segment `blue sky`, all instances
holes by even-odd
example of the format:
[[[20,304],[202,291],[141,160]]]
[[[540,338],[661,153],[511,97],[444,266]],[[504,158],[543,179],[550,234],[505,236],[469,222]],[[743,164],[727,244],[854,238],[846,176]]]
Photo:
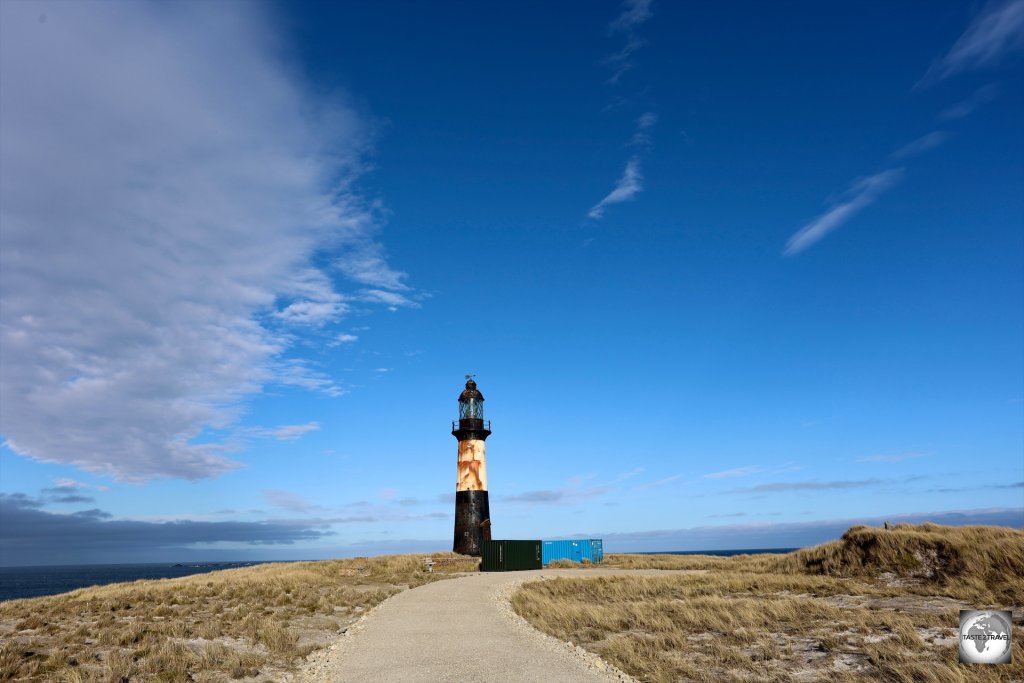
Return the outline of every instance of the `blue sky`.
[[[465,373],[476,373],[495,432],[487,443],[493,529],[496,537],[602,536],[611,551],[797,546],[832,538],[850,523],[900,520],[1024,524],[1024,1],[869,3],[647,2],[471,4],[460,3],[3,3],[0,91],[0,491],[3,564],[246,558],[291,559],[447,548],[451,543],[456,444],[449,432]]]

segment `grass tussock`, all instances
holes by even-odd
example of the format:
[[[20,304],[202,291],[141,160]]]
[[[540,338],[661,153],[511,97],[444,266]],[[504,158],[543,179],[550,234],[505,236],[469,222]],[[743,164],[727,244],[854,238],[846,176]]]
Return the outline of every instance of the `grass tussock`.
[[[583,565],[572,560],[566,559],[552,560],[545,566],[548,568],[565,568],[570,569],[579,568]]]
[[[961,683],[1024,679],[1024,628],[1019,611],[1024,583],[1024,532],[996,527],[943,527],[928,524],[880,529],[853,527],[839,541],[785,555],[719,557],[697,556],[608,555],[606,565],[635,568],[691,570],[659,576],[564,578],[527,584],[513,595],[513,608],[536,627],[560,639],[579,643],[642,681],[778,681],[801,680]],[[956,639],[960,609],[991,608],[1017,608],[1011,666],[967,666],[959,664]]]
[[[293,669],[309,652],[328,643],[366,611],[400,590],[476,569],[476,559],[439,552],[433,556],[449,560],[425,573],[421,555],[402,555],[313,562],[269,564],[157,581],[141,581],[82,589],[61,595],[0,602],[0,681],[65,681],[72,683],[143,681],[215,683],[239,679],[278,680],[282,673]]]
[[[837,541],[794,552],[770,562],[771,570],[783,572],[805,571],[834,576],[893,577],[943,588],[945,594],[986,603],[1024,605],[1024,531],[1004,527],[982,526],[949,527],[932,524],[913,525],[901,524],[888,529],[859,526],[852,527]]]

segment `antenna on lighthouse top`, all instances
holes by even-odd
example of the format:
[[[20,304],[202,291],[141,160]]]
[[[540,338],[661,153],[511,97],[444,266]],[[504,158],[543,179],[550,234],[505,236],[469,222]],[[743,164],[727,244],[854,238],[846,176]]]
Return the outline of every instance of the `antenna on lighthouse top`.
[[[465,377],[466,380],[470,380],[474,378],[475,378],[475,374],[466,374]]]

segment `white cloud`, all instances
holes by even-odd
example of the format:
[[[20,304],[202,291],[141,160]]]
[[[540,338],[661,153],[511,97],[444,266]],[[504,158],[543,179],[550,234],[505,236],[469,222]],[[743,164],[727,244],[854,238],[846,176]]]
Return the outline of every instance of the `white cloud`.
[[[922,136],[902,147],[889,156],[894,160],[903,160],[917,156],[940,145],[948,139],[949,135],[943,131],[932,131]]]
[[[379,289],[365,289],[358,292],[357,297],[360,301],[384,304],[388,306],[392,309],[399,307],[406,307],[419,308],[420,304],[396,292],[387,291]]]
[[[315,421],[304,424],[288,425],[284,425],[274,428],[260,428],[253,431],[259,436],[273,438],[279,440],[295,440],[310,432],[321,430],[321,425]]]
[[[845,194],[846,198],[792,235],[788,241],[784,253],[787,257],[802,252],[836,229],[863,209],[871,204],[885,191],[893,186],[902,178],[903,168],[885,170],[870,177],[860,179],[854,183]]]
[[[632,200],[643,188],[642,183],[643,179],[640,168],[640,161],[638,157],[634,156],[627,162],[623,174],[617,182],[614,189],[588,212],[588,217],[595,220],[601,219],[604,215],[606,208],[610,205]]]
[[[640,154],[635,154],[627,161],[623,174],[617,182],[613,190],[597,204],[589,210],[588,217],[594,220],[603,218],[607,206],[613,204],[632,200],[643,188],[642,183],[643,179],[640,169]],[[646,112],[637,119],[634,132],[629,144],[642,150],[650,147],[651,141],[650,131],[659,119],[655,112]]]
[[[925,453],[910,452],[912,453],[884,454],[877,454],[858,458],[856,462],[898,462],[910,459],[915,459],[925,457]]]
[[[622,49],[606,57],[602,62],[612,68],[612,75],[608,78],[607,83],[614,85],[619,83],[625,73],[633,68],[634,64],[631,58],[635,52],[645,45],[645,41],[636,36],[631,34]]]
[[[389,267],[383,254],[383,249],[380,244],[369,242],[360,245],[356,250],[335,261],[335,266],[348,277],[357,282],[377,288],[400,290],[408,290],[407,286],[402,282],[407,275]]]
[[[103,485],[95,485],[82,482],[69,478],[58,478],[54,480],[54,485],[59,488],[80,489],[94,489],[103,492],[109,491],[110,487]]]
[[[289,324],[320,326],[339,319],[350,310],[345,302],[345,297],[336,291],[333,282],[324,272],[315,268],[303,268],[283,285],[285,295],[292,301],[274,312],[275,317]]]
[[[623,481],[643,474],[647,470],[643,467],[637,467],[629,471],[623,473],[617,477],[615,481]]]
[[[334,380],[322,372],[310,367],[309,363],[301,359],[292,358],[272,363],[273,372],[272,377],[274,382],[287,386],[293,386],[320,393],[333,397],[337,397],[347,393]]]
[[[637,128],[641,130],[650,128],[658,121],[658,116],[653,112],[646,112],[637,119]]]
[[[285,490],[271,489],[263,490],[263,496],[267,503],[272,506],[297,512],[306,512],[320,507],[313,504],[306,498],[296,493]]]
[[[238,465],[224,455],[225,444],[192,442],[208,428],[225,428],[235,420],[240,402],[273,381],[338,395],[340,387],[300,359],[281,360],[293,340],[288,325],[323,325],[344,315],[350,296],[338,290],[341,275],[382,292],[407,289],[402,274],[388,266],[376,238],[378,210],[350,191],[367,146],[366,125],[342,102],[314,94],[282,57],[282,48],[258,4],[224,3],[0,3],[0,192],[0,286],[0,429],[12,449],[23,455],[127,480],[211,477]],[[329,272],[312,266],[313,254],[342,253]],[[352,294],[361,301],[383,301],[384,295]]]
[[[288,323],[318,326],[339,318],[349,309],[339,301],[298,301],[290,304],[283,309],[274,313],[278,318]]]
[[[88,488],[87,484],[78,481],[70,478],[58,478],[53,481],[55,486],[63,488]]]
[[[702,476],[708,479],[714,479],[738,477],[747,476],[765,472],[764,468],[753,466],[734,468],[722,471],[707,474]]]
[[[915,88],[923,88],[962,72],[995,65],[1008,53],[1024,47],[1024,0],[1011,0],[1000,2],[993,2],[973,20],[964,33],[955,43],[945,57],[931,66],[923,78],[916,84]]]
[[[635,131],[630,141],[631,146],[646,147],[651,144],[651,140],[650,129],[657,123],[658,117],[654,112],[646,112],[637,119]]]
[[[622,9],[620,13],[609,25],[609,31],[612,33],[631,31],[651,18],[653,14],[651,10],[652,0],[625,0],[622,4]]]
[[[969,97],[949,107],[940,113],[939,118],[945,120],[950,120],[963,118],[971,114],[978,108],[994,99],[997,93],[997,87],[993,84],[988,84],[978,89]]]
[[[619,15],[608,25],[609,34],[625,34],[626,42],[623,48],[605,58],[604,63],[610,66],[614,72],[607,82],[613,84],[618,83],[623,75],[634,66],[631,59],[633,54],[646,43],[636,35],[636,29],[654,15],[651,10],[652,0],[625,0],[622,4],[622,9]]]
[[[681,479],[684,476],[681,474],[675,474],[656,481],[650,482],[635,487],[640,490],[647,490],[660,487]]]

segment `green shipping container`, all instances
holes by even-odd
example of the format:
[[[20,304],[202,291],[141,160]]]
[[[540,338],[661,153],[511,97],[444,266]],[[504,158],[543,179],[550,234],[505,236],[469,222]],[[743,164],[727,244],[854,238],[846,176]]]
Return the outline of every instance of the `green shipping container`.
[[[542,569],[542,544],[540,540],[491,540],[482,542],[482,550],[481,571],[513,571],[537,569]]]

